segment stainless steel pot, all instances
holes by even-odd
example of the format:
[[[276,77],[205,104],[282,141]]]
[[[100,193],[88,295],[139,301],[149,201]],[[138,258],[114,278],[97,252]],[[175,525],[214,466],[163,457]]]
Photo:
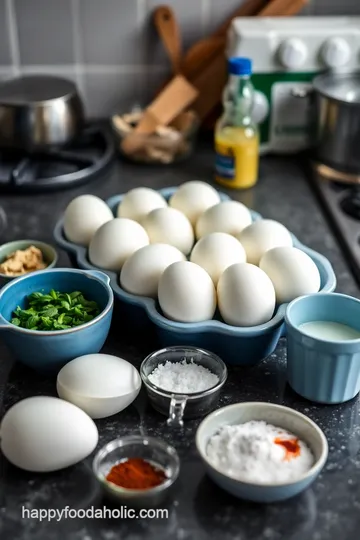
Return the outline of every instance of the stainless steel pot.
[[[63,145],[75,137],[82,130],[84,123],[84,108],[75,84],[70,81],[58,77],[35,75],[8,80],[0,86],[0,147],[19,149],[24,149],[32,151],[55,145]]]
[[[360,72],[352,73],[328,73],[317,76],[313,81],[314,100],[316,124],[315,150],[317,161],[343,172],[359,174],[360,170]]]

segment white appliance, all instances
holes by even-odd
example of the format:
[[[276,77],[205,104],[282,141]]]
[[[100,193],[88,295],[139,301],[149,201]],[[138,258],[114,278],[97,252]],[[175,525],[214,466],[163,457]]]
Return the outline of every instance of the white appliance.
[[[336,70],[351,71],[360,69],[360,17],[242,17],[234,20],[229,31],[228,38],[227,55],[249,57],[253,62],[253,73],[252,80],[256,90],[256,97],[254,113],[255,120],[260,124],[261,144],[262,153],[270,152],[279,153],[291,153],[305,149],[311,144],[313,129],[311,114],[311,100],[298,97],[309,91],[313,77],[327,69]]]

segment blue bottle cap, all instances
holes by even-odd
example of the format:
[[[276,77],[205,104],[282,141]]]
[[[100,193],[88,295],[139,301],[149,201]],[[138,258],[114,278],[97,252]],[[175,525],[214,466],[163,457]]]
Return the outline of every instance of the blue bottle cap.
[[[249,58],[237,57],[233,57],[229,59],[228,64],[228,68],[229,74],[234,75],[251,75],[252,71],[252,62]]]

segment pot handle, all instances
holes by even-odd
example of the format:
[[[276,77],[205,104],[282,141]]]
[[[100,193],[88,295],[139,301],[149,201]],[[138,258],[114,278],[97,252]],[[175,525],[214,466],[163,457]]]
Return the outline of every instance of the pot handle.
[[[175,427],[183,427],[184,424],[183,419],[184,412],[187,402],[187,395],[172,395],[170,403],[169,414],[167,421],[168,426]]]
[[[85,273],[89,274],[89,275],[97,278],[104,282],[107,285],[111,284],[110,283],[110,279],[108,275],[103,272],[96,270],[85,270]]]

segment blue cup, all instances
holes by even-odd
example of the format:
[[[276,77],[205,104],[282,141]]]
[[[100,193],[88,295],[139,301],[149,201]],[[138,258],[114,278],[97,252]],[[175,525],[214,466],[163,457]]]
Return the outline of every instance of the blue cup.
[[[108,276],[101,272],[93,270],[89,271],[70,269],[52,269],[36,272],[13,280],[0,290],[0,337],[19,361],[42,373],[57,373],[66,363],[79,356],[99,352],[103,346],[110,330],[113,308],[113,295]],[[97,317],[85,324],[69,329],[54,331],[44,331],[30,330],[13,325],[11,321],[13,310],[19,305],[24,309],[28,295],[38,291],[48,292],[52,289],[63,292],[81,291],[87,299],[96,301],[101,311]]]
[[[360,332],[360,301],[350,296],[334,293],[318,293],[297,298],[289,304],[286,310],[285,319],[287,334],[287,376],[290,386],[299,394],[306,399],[323,404],[337,404],[345,402],[355,397],[360,392],[360,339],[332,341],[313,337],[303,332],[299,327],[304,323],[318,321],[326,321],[338,323],[349,326]]]

